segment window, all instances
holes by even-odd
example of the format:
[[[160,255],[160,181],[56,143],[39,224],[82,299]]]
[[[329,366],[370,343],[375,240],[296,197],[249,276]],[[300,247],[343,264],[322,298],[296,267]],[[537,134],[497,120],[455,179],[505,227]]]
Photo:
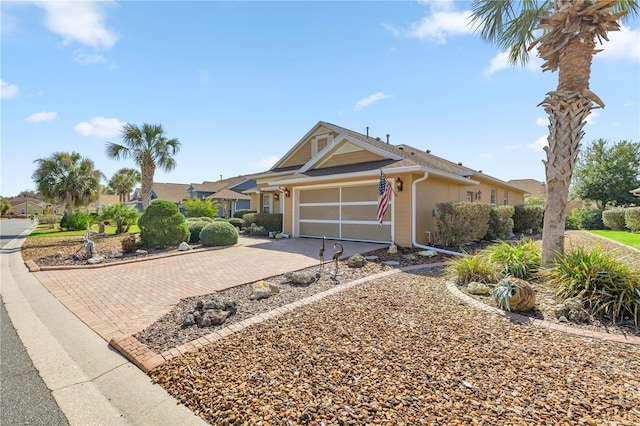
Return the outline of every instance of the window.
[[[263,194],[263,203],[262,213],[271,213],[272,199],[272,194]]]
[[[466,194],[466,201],[468,202],[472,202],[473,200],[473,196],[474,196],[473,192],[469,191]]]
[[[508,205],[508,193],[506,190],[504,193],[503,205]]]
[[[333,141],[333,135],[329,134],[322,134],[324,135],[319,135],[313,138],[312,143],[312,156],[314,156],[328,145]]]
[[[492,206],[496,206],[497,190],[494,188],[491,189],[491,194],[490,203]]]

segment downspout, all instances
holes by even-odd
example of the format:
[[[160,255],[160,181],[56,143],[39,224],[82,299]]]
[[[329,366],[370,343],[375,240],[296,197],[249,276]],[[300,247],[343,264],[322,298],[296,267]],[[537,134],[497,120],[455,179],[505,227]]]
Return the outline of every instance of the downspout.
[[[417,232],[416,228],[417,224],[416,210],[417,200],[417,183],[421,182],[427,179],[430,173],[425,172],[424,176],[412,182],[412,245],[416,247],[428,250],[432,250],[440,253],[457,256],[466,256],[465,254],[458,252],[422,245],[417,243]]]
[[[285,220],[286,200],[284,189],[279,188],[278,186],[278,190],[281,194],[282,204],[282,213],[281,211],[282,217],[282,228],[281,235],[283,232],[286,236],[287,235],[284,230],[285,228]],[[293,228],[293,223],[292,226]]]

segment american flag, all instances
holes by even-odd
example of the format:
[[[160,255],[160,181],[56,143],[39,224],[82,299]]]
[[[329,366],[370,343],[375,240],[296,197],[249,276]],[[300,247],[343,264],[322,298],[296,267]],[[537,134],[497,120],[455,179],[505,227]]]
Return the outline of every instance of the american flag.
[[[384,216],[389,206],[390,201],[391,197],[391,193],[392,189],[384,174],[381,169],[380,173],[380,177],[378,193],[377,219],[381,227],[382,225]]]

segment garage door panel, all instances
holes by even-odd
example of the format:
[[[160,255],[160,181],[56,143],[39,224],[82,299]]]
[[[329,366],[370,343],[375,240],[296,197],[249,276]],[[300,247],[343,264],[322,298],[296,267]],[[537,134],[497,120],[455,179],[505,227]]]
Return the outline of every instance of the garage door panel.
[[[364,185],[362,186],[346,187],[342,188],[342,201],[356,202],[367,201],[377,201],[378,197],[378,185]]]
[[[315,189],[305,190],[300,192],[300,203],[320,203],[339,202],[340,194],[339,188],[324,188],[322,189]]]
[[[337,204],[336,206],[300,206],[300,217],[309,220],[340,220],[340,208]]]
[[[341,219],[344,220],[375,221],[377,221],[377,205],[342,205],[342,214]],[[391,220],[391,212],[389,208],[384,216],[384,220]]]
[[[379,225],[353,224],[342,224],[342,238],[347,239],[374,241],[389,241],[391,233],[391,225],[383,225],[381,228]]]
[[[338,223],[318,223],[300,222],[300,236],[325,236],[329,238],[340,238],[340,227]]]

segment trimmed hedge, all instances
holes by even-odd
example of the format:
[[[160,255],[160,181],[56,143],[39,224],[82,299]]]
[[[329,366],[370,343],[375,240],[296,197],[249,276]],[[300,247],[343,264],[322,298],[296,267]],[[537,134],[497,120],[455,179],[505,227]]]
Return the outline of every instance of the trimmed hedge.
[[[228,222],[237,228],[241,228],[244,224],[244,220],[240,218],[236,218],[234,217],[229,219],[228,218]]]
[[[209,246],[227,246],[237,244],[238,238],[238,232],[234,226],[227,222],[217,221],[206,225],[200,232],[200,240],[202,244]]]
[[[185,222],[184,216],[180,213],[176,204],[166,200],[154,200],[147,208],[145,212],[138,221],[140,229],[140,237],[143,246],[151,248],[162,248],[190,240],[190,233]]]
[[[244,226],[247,228],[249,228],[253,222],[259,227],[263,227],[266,233],[271,232],[282,232],[282,214],[253,213],[248,213],[243,216]]]
[[[193,221],[194,222],[198,222],[202,221],[207,223],[211,223],[215,220],[212,218],[204,216],[200,217],[191,217],[193,218],[188,217],[184,220],[187,222]]]
[[[496,240],[503,240],[509,237],[513,233],[514,222],[512,218],[514,214],[515,210],[514,206],[506,205],[502,205],[491,208],[487,232],[484,237],[484,239],[489,241]]]
[[[517,233],[522,233],[530,231],[532,232],[537,232],[541,230],[543,225],[543,218],[545,209],[544,205],[526,205],[516,205],[514,208],[513,222],[514,221],[513,231]]]
[[[191,221],[186,221],[186,225],[190,233],[189,243],[195,243],[199,242],[201,230],[212,222],[200,221],[193,220]]]
[[[234,218],[240,218],[240,219],[246,214],[257,213],[257,211],[256,210],[244,209],[239,209],[234,212],[233,215]]]
[[[607,210],[602,213],[602,219],[603,223],[606,227],[611,229],[620,231],[625,230],[625,209],[619,208],[615,209]]]
[[[489,219],[491,210],[491,206],[487,204],[472,203],[466,202],[449,202],[437,204],[439,212],[436,223],[439,239],[444,246],[454,248],[464,243],[479,240],[486,234],[489,227]]]
[[[602,219],[603,210],[593,209],[573,209],[566,219],[565,226],[566,229],[602,230],[605,227]]]
[[[625,209],[625,223],[627,228],[633,232],[640,232],[640,207],[633,207]]]
[[[87,224],[91,225],[95,222],[93,216],[80,212],[78,212],[71,215],[65,214],[61,219],[60,224],[60,228],[63,229],[75,231],[79,231],[86,230]]]

